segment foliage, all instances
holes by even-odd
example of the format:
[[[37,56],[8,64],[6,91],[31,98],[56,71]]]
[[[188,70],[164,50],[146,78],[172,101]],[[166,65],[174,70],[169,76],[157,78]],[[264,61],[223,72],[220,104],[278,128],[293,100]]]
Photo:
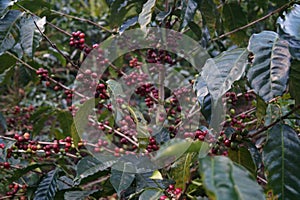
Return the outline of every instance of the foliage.
[[[300,194],[299,160],[300,112],[300,53],[300,5],[298,1],[261,1],[169,0],[165,1],[147,0],[88,0],[84,1],[66,0],[53,1],[1,0],[0,6],[0,199],[196,199],[296,199]],[[192,49],[194,43],[198,49]]]

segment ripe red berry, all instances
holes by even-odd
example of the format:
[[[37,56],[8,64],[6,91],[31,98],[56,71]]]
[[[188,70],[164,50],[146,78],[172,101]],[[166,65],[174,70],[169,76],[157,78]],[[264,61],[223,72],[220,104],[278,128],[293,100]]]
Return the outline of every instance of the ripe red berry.
[[[10,167],[10,163],[6,162],[4,162],[3,165],[5,169],[9,169]]]
[[[81,38],[79,41],[80,44],[84,44],[85,40],[84,38]]]
[[[71,143],[71,137],[68,136],[65,138],[65,142],[70,143]]]
[[[74,41],[70,41],[69,44],[70,46],[74,46],[75,42],[74,44]]]
[[[231,143],[232,142],[228,139],[227,138],[224,142],[225,146],[230,147]]]
[[[85,34],[84,33],[80,33],[79,36],[80,38],[84,38],[85,36]]]

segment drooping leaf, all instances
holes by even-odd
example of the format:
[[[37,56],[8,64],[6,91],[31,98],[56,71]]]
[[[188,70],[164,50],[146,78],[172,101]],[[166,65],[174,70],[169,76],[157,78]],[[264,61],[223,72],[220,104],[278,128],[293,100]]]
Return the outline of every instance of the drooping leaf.
[[[127,20],[121,25],[119,29],[119,33],[122,34],[124,31],[133,26],[138,22],[138,17],[136,16],[134,17],[133,17]]]
[[[152,14],[153,11],[156,3],[156,0],[149,0],[143,5],[142,12],[139,14],[138,19],[138,23],[139,23],[142,30],[145,30],[146,26],[151,22]]]
[[[183,29],[187,26],[189,22],[193,20],[195,13],[198,7],[198,1],[192,0],[188,0],[186,1],[181,1],[182,3],[181,16],[182,22],[180,26],[181,29]]]
[[[282,16],[277,19],[277,23],[284,33],[295,37],[295,38],[300,40],[300,23],[299,25],[300,19],[300,5],[296,4],[294,4],[293,7],[288,10],[288,12],[284,12]]]
[[[155,200],[159,199],[159,197],[163,195],[163,192],[161,190],[157,189],[149,189],[145,190],[139,197],[139,200]]]
[[[121,192],[127,189],[132,183],[135,177],[135,176],[133,173],[127,172],[127,165],[128,164],[124,163],[123,168],[123,170],[121,171],[113,169],[111,171],[110,181],[116,191],[118,195],[119,197],[121,193]]]
[[[214,100],[218,99],[228,91],[231,87],[233,83],[241,78],[245,71],[247,64],[248,51],[245,49],[235,49],[233,50],[224,52],[218,56],[212,59],[208,59],[205,64],[201,72],[201,76],[206,83],[208,88],[208,90]]]
[[[41,31],[42,32],[44,32],[44,27],[46,23],[46,19],[45,17],[41,18],[34,16],[32,16],[28,15],[21,18],[20,23],[20,43],[24,52],[29,56],[32,57],[35,50],[39,45],[40,40],[41,42],[42,37],[40,33],[36,27],[34,23],[34,21]]]
[[[0,19],[0,55],[4,53],[7,50],[11,49],[15,45],[18,40],[19,31],[18,28],[17,24],[19,19],[21,18],[24,13],[21,12],[17,10],[10,10],[4,17]]]
[[[153,172],[149,172],[145,173],[137,173],[136,176],[136,191],[140,191],[149,188],[154,188],[158,186],[161,188],[165,188],[170,184],[171,184],[170,180],[165,179],[161,180],[155,179],[157,180],[150,179],[151,176]]]
[[[176,161],[176,162],[172,164],[171,169],[171,175],[172,179],[176,182],[175,186],[176,188],[180,188],[184,190],[186,186],[186,183],[190,180],[191,176],[190,169],[192,161],[193,155],[192,153],[187,153]]]
[[[26,167],[14,170],[14,173],[8,180],[9,183],[12,182],[16,181],[21,177],[25,175],[29,172],[34,170],[38,168],[40,168],[44,166],[52,166],[55,164],[53,163],[33,163],[26,166]]]
[[[67,111],[62,110],[58,110],[56,111],[57,115],[57,118],[60,124],[60,128],[62,129],[63,133],[60,137],[62,138],[56,138],[58,139],[62,139],[68,136],[71,136],[71,127],[73,123],[73,117],[71,113]]]
[[[288,48],[288,43],[284,40],[280,39],[277,33],[269,31],[264,31],[260,33],[252,35],[249,41],[248,50],[254,54],[253,64],[252,65],[248,72],[247,77],[251,85],[251,86],[260,97],[267,102],[273,98],[282,95],[286,89],[290,64],[290,54]]]
[[[13,5],[14,3],[14,1],[10,0],[1,0],[0,5],[0,19],[6,12],[8,7]]]
[[[218,33],[221,22],[220,18],[221,19],[219,11],[217,10],[217,6],[214,2],[213,0],[204,0],[206,1],[201,1],[200,8],[201,13],[204,20],[204,24],[207,26],[210,36],[214,36],[217,31]]]
[[[256,98],[256,114],[257,122],[257,126],[258,128],[261,124],[264,118],[266,113],[267,105],[258,95]]]
[[[251,155],[249,151],[246,147],[242,147],[237,150],[232,150],[231,148],[228,152],[228,156],[231,160],[240,165],[244,167],[255,176],[256,174],[256,167],[254,163]]]
[[[75,200],[83,200],[87,198],[85,197],[87,197],[98,191],[99,190],[94,190],[90,191],[71,191],[65,192],[64,197],[64,199],[69,200],[69,199],[72,200],[70,199]]]
[[[299,34],[300,26],[300,5],[296,4],[294,4],[294,5],[288,12],[284,12],[282,16],[277,19],[277,23],[279,26],[278,32],[281,38],[282,38],[288,41],[289,45],[290,52],[292,56],[293,57],[299,60],[300,60],[300,32]]]
[[[74,180],[75,184],[76,185],[80,184],[81,180],[87,177],[95,174],[100,171],[102,171],[112,166],[117,160],[112,158],[105,158],[105,156],[104,155],[101,159],[101,161],[95,158],[91,157],[86,157],[80,160],[77,165],[76,168],[76,176]]]
[[[98,100],[94,98],[90,98],[92,99],[87,100],[79,109],[74,117],[74,123],[76,127],[77,131],[80,137],[82,134],[85,130],[87,126],[88,120],[88,116],[92,113],[97,101]]]
[[[300,71],[300,62],[298,61],[293,61],[291,65],[289,81],[289,89],[291,96],[295,99],[296,105],[300,105]]]
[[[263,160],[266,168],[268,172],[267,178],[269,187],[273,190],[273,194],[275,194],[279,199],[290,200],[296,199],[299,197],[300,193],[299,189],[300,185],[300,175],[298,172],[300,167],[295,163],[300,163],[300,159],[297,155],[300,150],[300,142],[299,138],[297,134],[290,126],[280,123],[271,128],[268,134],[268,138],[267,143],[263,149]]]
[[[154,160],[160,163],[162,163],[162,160],[175,160],[177,159],[185,153],[191,144],[193,142],[189,140],[175,139],[173,139],[169,141],[162,145],[158,151],[156,151],[156,156],[155,154]]]
[[[59,170],[55,169],[51,171],[42,179],[42,180],[39,184],[37,190],[35,191],[34,200],[50,200],[54,199],[54,197],[57,191],[57,187],[58,173]]]
[[[230,31],[234,29],[242,26],[247,24],[247,19],[246,14],[243,10],[241,6],[237,1],[233,1],[235,2],[226,3],[223,8],[222,13],[223,18],[223,22],[225,29],[225,30]],[[244,41],[247,36],[244,30],[242,30],[230,35],[233,40],[236,43],[240,43]]]
[[[235,164],[228,158],[224,156],[216,156],[212,157],[206,157],[199,160],[200,163],[199,172],[201,175],[205,189],[209,197],[212,199],[220,200],[225,199],[238,199],[251,200],[254,198],[260,200],[265,198],[262,188],[258,185],[256,181],[246,169],[240,166]]]
[[[0,56],[0,64],[1,62],[0,70],[0,74],[4,72],[6,70],[11,67],[15,64],[16,64],[16,60],[11,56],[7,54],[4,54]]]

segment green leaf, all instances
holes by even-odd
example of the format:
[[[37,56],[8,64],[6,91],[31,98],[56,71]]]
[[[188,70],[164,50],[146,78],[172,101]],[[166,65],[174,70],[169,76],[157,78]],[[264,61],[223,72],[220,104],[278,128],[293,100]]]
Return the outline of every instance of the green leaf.
[[[264,101],[268,102],[274,97],[282,95],[286,89],[290,64],[290,59],[291,57],[288,48],[288,43],[284,40],[280,39],[277,33],[269,31],[264,31],[260,33],[252,35],[249,41],[248,50],[254,54],[254,57],[252,66],[249,70],[247,76],[248,80],[255,91]]]
[[[49,172],[48,173],[39,184],[37,190],[35,191],[34,200],[53,200],[57,190],[58,171],[57,169],[56,169]]]
[[[4,17],[0,19],[0,55],[4,53],[7,50],[11,49],[15,45],[18,40],[18,32],[19,34],[18,25],[18,20],[23,16],[21,15],[25,14],[17,10],[10,10]]]
[[[84,102],[84,103],[79,109],[74,117],[74,124],[76,128],[79,135],[80,137],[82,134],[85,130],[88,124],[88,116],[92,113],[94,108],[95,108],[96,103],[98,99],[92,98],[88,100]]]
[[[240,166],[233,163],[229,158],[222,156],[215,156],[213,157],[206,157],[199,160],[200,164],[199,169],[207,195],[212,199],[218,200],[229,199],[234,199],[253,200],[254,197],[257,200],[265,199],[265,197],[262,188],[258,185],[256,181],[246,169]]]
[[[152,14],[153,11],[156,3],[156,0],[149,0],[143,5],[142,12],[139,14],[138,19],[138,23],[139,23],[142,30],[145,30],[146,26],[151,22]]]
[[[296,61],[292,61],[291,65],[289,81],[289,91],[292,97],[295,99],[296,105],[300,105],[300,71],[300,62],[295,60]]]
[[[60,128],[62,129],[63,133],[61,136],[57,137],[57,139],[62,139],[68,136],[71,136],[71,127],[73,123],[73,118],[72,114],[68,111],[61,110],[57,110],[57,118],[60,124]]]
[[[213,0],[203,0],[205,1],[201,1],[200,8],[201,13],[204,20],[204,24],[208,27],[209,32],[211,36],[214,36],[219,30],[221,22],[221,19],[219,11],[217,10],[217,6],[214,2]]]
[[[237,150],[235,150],[229,149],[228,153],[228,157],[233,161],[238,164],[244,167],[249,171],[255,176],[256,174],[256,167],[253,160],[251,155],[249,151],[246,147],[242,147]]]
[[[256,98],[256,113],[257,123],[257,127],[259,127],[261,125],[264,118],[266,114],[267,105],[263,100],[263,99],[258,96]]]
[[[192,161],[193,155],[192,153],[187,153],[176,161],[176,162],[172,164],[171,169],[171,175],[172,179],[176,182],[175,186],[176,188],[180,188],[184,190],[186,186],[186,183],[190,180],[191,176],[190,169]]]
[[[243,26],[247,24],[247,19],[246,15],[241,6],[238,2],[235,1],[235,2],[226,3],[223,7],[222,14],[224,27],[227,32],[239,27]],[[234,40],[235,43],[239,43],[243,41],[248,38],[247,37],[246,33],[243,29],[229,36]]]
[[[124,31],[133,26],[138,22],[138,17],[136,16],[134,17],[133,17],[127,20],[121,25],[119,29],[119,33],[122,34]]]
[[[159,199],[159,197],[163,195],[163,192],[161,190],[157,189],[149,189],[145,190],[139,197],[139,200],[155,200]]]
[[[23,168],[18,169],[14,170],[14,173],[13,174],[8,180],[9,183],[16,181],[20,178],[25,175],[29,172],[35,170],[33,169],[39,168],[45,166],[52,166],[55,164],[53,163],[35,163],[31,164]]]
[[[291,200],[297,199],[300,195],[300,182],[299,165],[297,165],[300,161],[298,154],[300,150],[300,142],[299,138],[297,134],[290,126],[283,124],[278,124],[271,128],[268,134],[268,138],[267,143],[263,149],[263,160],[268,173],[267,177],[269,185],[275,195],[278,195],[278,199]]]
[[[206,83],[208,88],[208,90],[214,100],[217,100],[229,90],[234,82],[240,79],[244,74],[247,64],[248,51],[245,49],[236,49],[224,52],[218,56],[212,59],[208,59],[205,64],[201,72],[201,76]]]
[[[188,140],[176,138],[171,140],[170,140],[162,145],[159,150],[155,152],[154,161],[160,164],[160,165],[165,162],[171,161],[173,160],[174,161],[181,157],[189,148],[192,144],[193,142],[192,140]]]
[[[186,1],[180,1],[182,2],[181,17],[182,22],[180,26],[180,29],[184,29],[188,24],[189,22],[193,20],[195,13],[198,7],[198,2],[194,0],[188,0]]]
[[[10,0],[1,0],[0,5],[0,19],[6,12],[8,7],[13,5],[14,3],[14,1]]]
[[[162,174],[157,170],[156,169],[150,177],[149,176],[150,179],[159,180],[163,180]]]
[[[74,121],[71,126],[71,130],[70,128],[72,138],[73,140],[73,142],[76,148],[78,148],[78,144],[81,139],[81,138],[78,132]]]
[[[278,17],[277,22],[277,23],[282,31],[287,34],[293,36],[297,39],[300,40],[300,5],[296,4],[294,4],[293,7],[288,10],[288,12],[284,12],[282,16],[283,17]]]
[[[118,195],[119,197],[121,193],[121,192],[127,189],[132,183],[135,177],[136,176],[132,173],[127,172],[127,163],[124,163],[123,168],[123,170],[121,171],[113,169],[111,171],[110,181],[116,191]]]
[[[92,157],[86,157],[80,160],[77,165],[76,168],[76,176],[74,180],[75,184],[76,185],[80,184],[81,180],[88,177],[93,175],[97,173],[98,172],[105,170],[113,165],[117,160],[113,158],[108,158],[110,157],[105,158],[104,155],[102,158],[101,156],[101,161],[96,159]]]
[[[69,200],[84,200],[89,196],[98,191],[99,190],[93,190],[91,191],[69,191],[64,194],[64,199]]]
[[[42,32],[44,32],[44,27],[46,23],[46,19],[45,17],[41,18],[34,16],[29,15],[21,18],[20,23],[20,43],[24,52],[28,55],[28,56],[33,57],[33,53],[34,53],[36,48],[39,46],[39,42],[41,41],[42,37],[40,33],[36,27],[34,23],[35,22],[41,31]]]
[[[110,93],[113,98],[121,97],[125,97],[126,96],[123,90],[122,85],[118,82],[114,80],[110,79],[111,80],[106,81],[107,85],[108,88]]]
[[[16,64],[16,60],[11,56],[7,54],[2,54],[0,57],[0,64],[1,62],[0,70],[0,74],[2,73],[9,68]]]
[[[300,60],[300,24],[300,5],[296,4],[294,4],[294,5],[288,12],[284,12],[282,17],[277,18],[277,24],[279,25],[278,32],[281,38],[282,38],[288,41],[289,45],[290,52],[292,56],[293,57],[299,60]]]

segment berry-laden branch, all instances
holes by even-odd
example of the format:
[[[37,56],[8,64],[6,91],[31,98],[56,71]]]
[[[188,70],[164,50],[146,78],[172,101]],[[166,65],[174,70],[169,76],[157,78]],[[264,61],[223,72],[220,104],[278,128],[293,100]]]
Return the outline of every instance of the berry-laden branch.
[[[55,43],[54,43],[42,32],[34,20],[34,23],[36,27],[40,33],[53,48],[58,51],[58,53],[62,55],[69,63],[77,69],[79,70],[79,66],[78,66],[67,56],[57,47]]]
[[[15,55],[8,51],[6,51],[7,54],[11,56],[16,60],[22,64],[29,69],[36,72],[38,71],[33,67],[28,64],[19,58],[15,56]],[[48,76],[47,75],[47,79],[54,83],[55,84],[66,90],[71,90],[71,89],[63,84]],[[73,91],[74,93],[75,94],[82,98],[87,98],[86,96],[76,91]]]
[[[297,106],[286,114],[281,117],[277,118],[274,122],[267,126],[265,126],[259,130],[252,134],[251,133],[251,137],[254,137],[263,132],[274,126],[281,121],[287,118],[298,110],[300,110],[300,105]]]
[[[59,15],[71,18],[72,19],[74,19],[84,22],[91,24],[99,28],[108,32],[112,34],[115,34],[115,32],[108,29],[104,27],[99,24],[87,19],[82,18],[74,16],[60,12],[59,11],[51,10],[51,12],[52,12]]]
[[[212,41],[215,41],[223,38],[237,32],[254,25],[259,22],[264,20],[275,14],[280,12],[288,7],[292,4],[296,2],[297,1],[292,1],[288,3],[275,10],[260,18],[245,25],[241,27],[239,27],[229,32],[223,34],[218,37],[212,39]]]

